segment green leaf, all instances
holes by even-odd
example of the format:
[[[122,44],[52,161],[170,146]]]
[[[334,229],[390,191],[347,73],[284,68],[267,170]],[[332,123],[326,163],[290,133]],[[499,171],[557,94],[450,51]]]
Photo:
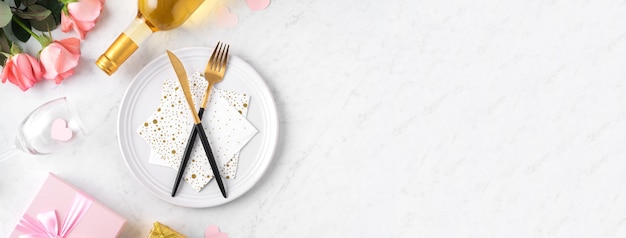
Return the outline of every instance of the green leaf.
[[[54,17],[55,23],[56,25],[60,24],[62,11],[64,4],[57,0],[38,0],[35,4],[42,6],[47,9],[51,11],[51,15]]]
[[[44,19],[40,21],[32,19],[30,21],[31,24],[34,29],[44,32],[52,31],[57,28],[58,25],[56,23],[54,19],[54,16],[50,15]]]
[[[9,41],[6,36],[3,29],[0,29],[0,50],[3,52],[10,52],[10,45]]]
[[[19,11],[19,10],[15,12],[16,14],[17,15],[23,19],[32,19],[36,20],[41,21],[50,16],[51,12],[51,11],[39,5],[31,5],[25,10],[27,11]]]
[[[11,21],[13,15],[9,6],[6,2],[2,1],[0,3],[0,27],[3,27],[9,24]]]
[[[16,21],[11,21],[11,28],[13,32],[13,33],[17,39],[23,42],[27,42],[31,36],[28,32],[16,23]],[[17,18],[27,26],[27,28],[31,28],[30,22],[20,18],[19,16],[14,16]]]
[[[0,55],[0,64],[3,68],[5,66],[6,60],[7,58],[4,53],[9,52],[10,52],[10,44],[3,30],[0,27],[0,48],[3,53],[1,54]]]
[[[33,5],[38,1],[36,0],[21,0],[22,4],[23,4],[28,7],[29,6]]]

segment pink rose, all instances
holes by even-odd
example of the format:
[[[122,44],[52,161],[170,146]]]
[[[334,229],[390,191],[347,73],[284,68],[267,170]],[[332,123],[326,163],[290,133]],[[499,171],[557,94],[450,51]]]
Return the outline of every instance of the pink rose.
[[[84,39],[87,32],[91,30],[94,26],[99,17],[104,5],[104,0],[81,0],[79,1],[67,3],[67,15],[62,11],[61,18],[61,26],[63,32],[68,32],[72,29],[79,34],[81,39]]]
[[[0,76],[4,84],[7,80],[12,83],[16,85],[23,91],[25,91],[32,87],[35,83],[41,81],[43,72],[40,64],[37,59],[25,53],[18,53],[8,58]]]
[[[54,41],[41,50],[39,57],[42,66],[45,72],[42,76],[46,79],[54,79],[56,84],[58,84],[66,78],[70,76],[74,73],[74,69],[77,67],[80,55],[80,40],[77,38],[68,38],[58,41]]]

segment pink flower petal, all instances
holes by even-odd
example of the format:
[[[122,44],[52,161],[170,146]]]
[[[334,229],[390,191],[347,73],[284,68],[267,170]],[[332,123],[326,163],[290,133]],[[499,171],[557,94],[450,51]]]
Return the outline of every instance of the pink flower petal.
[[[79,21],[95,21],[99,16],[101,12],[103,4],[98,0],[80,0],[82,1],[70,3],[67,5],[68,11],[70,15],[74,20]]]
[[[23,91],[25,91],[33,86],[35,85],[33,84],[39,80],[33,76],[33,67],[30,63],[30,56],[25,54],[18,54],[14,56],[15,63],[12,71],[13,75],[13,79],[12,83],[16,85]]]
[[[99,17],[103,7],[103,1],[99,0],[82,0],[77,2],[73,2],[66,5],[68,10],[68,16],[64,13],[61,14],[61,24],[63,32],[67,32],[72,29],[79,34],[81,39],[85,38],[87,32],[91,30],[94,26]]]
[[[72,75],[79,62],[80,54],[80,40],[76,38],[69,38],[59,41],[55,41],[49,45],[40,52],[40,58],[41,64],[45,70],[44,78],[54,80],[58,84],[68,77]]]
[[[57,42],[61,44],[66,49],[70,52],[75,55],[79,55],[81,53],[80,50],[80,43],[81,43],[80,39],[71,37],[73,38],[68,38],[58,41]]]
[[[66,33],[73,29],[73,22],[71,18],[63,13],[61,13],[61,30]]]
[[[7,60],[0,76],[1,80],[2,78],[2,83],[5,83],[7,81],[9,74],[11,70],[9,69],[13,67],[13,62],[9,60]]]

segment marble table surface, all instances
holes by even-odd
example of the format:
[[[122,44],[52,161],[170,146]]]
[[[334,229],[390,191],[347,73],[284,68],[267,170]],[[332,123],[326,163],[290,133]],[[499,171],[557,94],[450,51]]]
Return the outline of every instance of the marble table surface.
[[[153,221],[160,221],[191,237],[202,237],[205,227],[215,224],[233,237],[626,237],[626,173],[626,6],[623,1],[286,1],[274,0],[268,9],[252,12],[243,0],[224,2],[239,19],[238,25],[228,28],[217,27],[209,6],[203,6],[182,28],[154,34],[112,77],[106,76],[93,63],[135,16],[136,1],[108,0],[100,22],[83,43],[80,64],[73,76],[59,85],[46,81],[25,92],[10,84],[0,84],[0,131],[4,139],[11,138],[21,120],[36,106],[55,97],[68,96],[82,103],[77,108],[91,124],[88,135],[80,145],[47,156],[16,153],[0,164],[0,237],[11,231],[48,172],[54,172],[129,219],[120,237],[146,237]],[[213,47],[218,40],[231,43],[232,52],[256,68],[273,93],[279,113],[280,138],[271,166],[254,188],[238,199],[218,207],[198,209],[179,207],[165,202],[149,193],[130,173],[119,150],[116,131],[118,111],[125,90],[142,67],[166,51],[189,47]],[[54,37],[70,36],[56,30]],[[36,42],[29,42],[30,49],[36,51]]]

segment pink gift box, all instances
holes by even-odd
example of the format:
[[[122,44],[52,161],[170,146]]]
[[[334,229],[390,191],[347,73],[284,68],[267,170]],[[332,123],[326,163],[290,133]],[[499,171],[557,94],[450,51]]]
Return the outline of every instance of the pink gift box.
[[[56,221],[59,233],[65,233],[65,238],[94,238],[117,237],[125,224],[127,220],[104,205],[100,203],[87,194],[62,180],[53,174],[50,173],[43,185],[23,215],[10,237],[17,238],[23,235],[31,233],[36,230],[39,230],[40,234],[45,234],[54,228],[40,229],[47,227],[54,227],[50,221],[54,217],[54,211],[56,211]],[[50,237],[47,235],[33,235],[28,237]],[[25,232],[25,230],[31,230],[30,232]],[[68,230],[72,229],[68,232],[62,229]],[[31,227],[27,229],[24,227]]]

